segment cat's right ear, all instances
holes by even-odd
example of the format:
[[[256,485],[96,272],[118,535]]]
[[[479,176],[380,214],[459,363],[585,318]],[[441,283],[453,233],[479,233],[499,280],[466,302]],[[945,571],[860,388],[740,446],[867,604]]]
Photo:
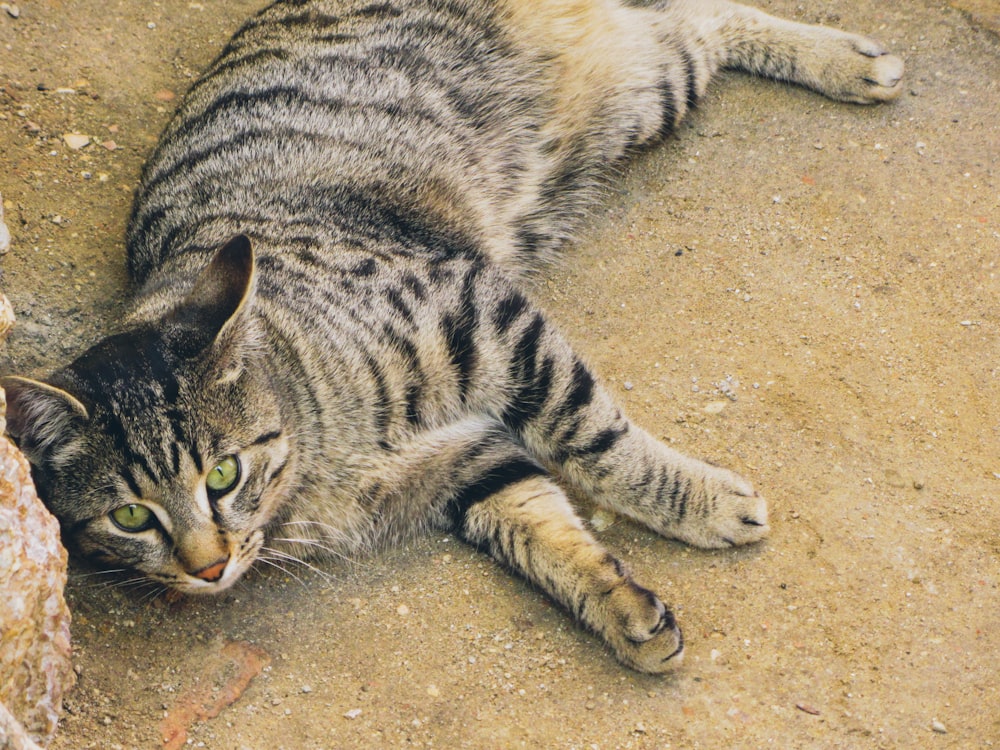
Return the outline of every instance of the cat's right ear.
[[[9,376],[0,378],[0,385],[5,391],[7,403],[6,428],[32,463],[37,465],[43,462],[44,457],[63,444],[89,419],[88,411],[82,403],[68,392],[43,382],[20,377]]]

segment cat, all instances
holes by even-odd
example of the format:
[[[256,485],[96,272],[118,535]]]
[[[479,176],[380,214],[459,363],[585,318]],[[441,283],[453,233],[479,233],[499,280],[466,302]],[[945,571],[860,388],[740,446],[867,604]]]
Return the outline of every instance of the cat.
[[[634,2],[619,0],[289,0],[267,6],[243,26],[187,94],[144,169],[126,234],[128,268],[137,288],[135,303],[119,330],[43,381],[6,376],[9,430],[30,459],[40,491],[76,551],[112,568],[128,568],[181,593],[224,591],[258,561],[358,553],[427,528],[448,530],[530,580],[602,638],[622,663],[642,672],[665,672],[680,663],[685,643],[671,611],[591,535],[569,504],[564,487],[663,535],[706,549],[758,542],[769,532],[766,502],[747,480],[725,469],[676,453],[629,420],[523,289],[525,280],[571,239],[616,165],[631,152],[662,140],[697,103],[714,72],[729,67],[803,85],[837,100],[868,103],[898,96],[903,63],[868,38],[780,19],[725,0]]]

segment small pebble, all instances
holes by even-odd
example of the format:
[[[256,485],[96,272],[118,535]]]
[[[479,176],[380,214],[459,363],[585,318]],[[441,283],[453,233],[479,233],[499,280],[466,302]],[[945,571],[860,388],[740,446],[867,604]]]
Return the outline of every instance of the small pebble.
[[[598,508],[592,515],[590,519],[590,525],[596,531],[601,532],[611,527],[617,521],[617,517],[615,513],[606,509]]]
[[[433,698],[436,698],[440,696],[440,689],[432,684],[427,687],[426,691],[427,695]]]
[[[356,708],[350,710],[343,714],[344,718],[352,720],[358,718],[362,713],[362,709]]]
[[[626,391],[630,391],[634,389],[634,384],[630,381],[624,381],[626,382],[622,385]]]
[[[70,149],[75,150],[81,149],[90,144],[90,138],[85,135],[77,133],[67,133],[63,135],[63,140]]]
[[[13,18],[19,18],[20,10],[17,4],[11,3],[1,3],[0,8],[6,11],[9,16]]]
[[[398,615],[404,616],[408,615],[410,612],[409,606],[402,604],[397,607],[396,611]]]
[[[301,692],[305,694],[308,694],[312,692],[312,690],[311,686],[307,684],[308,685],[303,685],[301,688]]]
[[[942,734],[946,734],[947,730],[945,725],[936,718],[931,721],[931,727],[934,732]]]
[[[2,255],[9,251],[11,240],[10,234],[8,228],[4,222],[4,208],[2,200],[2,196],[0,196],[0,255]]]

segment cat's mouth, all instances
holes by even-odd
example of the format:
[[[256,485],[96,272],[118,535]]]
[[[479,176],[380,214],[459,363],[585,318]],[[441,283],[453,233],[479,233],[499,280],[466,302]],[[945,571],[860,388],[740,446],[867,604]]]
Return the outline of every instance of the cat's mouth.
[[[209,595],[221,593],[228,589],[240,579],[252,565],[264,541],[263,531],[257,530],[248,535],[241,544],[234,547],[229,554],[195,571],[187,571],[170,583],[172,588],[183,594],[200,595]]]

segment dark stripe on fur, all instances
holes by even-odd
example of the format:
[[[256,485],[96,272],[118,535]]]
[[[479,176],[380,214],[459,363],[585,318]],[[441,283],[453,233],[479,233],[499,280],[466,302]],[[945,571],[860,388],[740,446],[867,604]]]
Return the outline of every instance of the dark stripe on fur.
[[[515,290],[501,300],[498,304],[493,317],[494,324],[500,333],[506,333],[525,311],[528,307],[528,302],[525,296],[520,292]]]
[[[472,507],[507,487],[534,476],[543,476],[547,474],[542,467],[528,457],[514,456],[501,463],[491,467],[473,481],[460,488],[447,504],[446,513],[456,531],[463,534],[466,515]]]
[[[481,267],[475,263],[467,272],[463,285],[458,310],[447,313],[442,320],[442,328],[452,365],[456,369],[460,396],[463,402],[466,400],[472,380],[473,372],[477,365],[478,357],[475,338],[477,333],[478,315],[475,297],[475,281]]]
[[[598,454],[602,454],[610,450],[628,430],[628,422],[621,427],[617,427],[607,428],[601,431],[588,443],[584,446],[573,449],[573,453],[578,456],[590,456]]]

